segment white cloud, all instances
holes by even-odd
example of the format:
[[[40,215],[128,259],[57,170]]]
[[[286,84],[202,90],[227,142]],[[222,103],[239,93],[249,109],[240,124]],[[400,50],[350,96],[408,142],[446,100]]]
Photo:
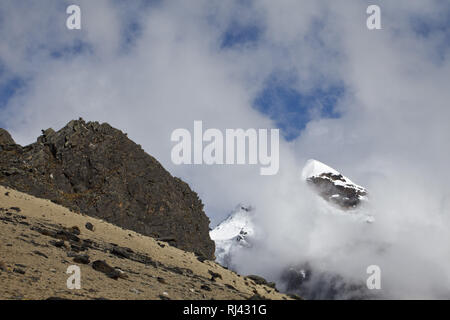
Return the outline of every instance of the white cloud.
[[[445,34],[438,30],[425,37],[413,32],[411,18],[418,16],[441,22],[446,3],[414,1],[381,1],[383,31],[369,31],[366,27],[365,3],[358,1],[266,1],[250,2],[247,9],[234,2],[180,1],[133,8],[140,24],[139,35],[129,50],[123,51],[123,27],[130,15],[125,7],[108,1],[77,1],[82,7],[83,29],[79,32],[65,30],[65,7],[52,1],[45,3],[6,1],[0,5],[2,17],[0,59],[9,72],[27,79],[27,86],[0,111],[2,121],[20,144],[31,143],[44,127],[59,128],[73,118],[104,121],[125,131],[174,174],[188,181],[206,203],[206,212],[217,223],[239,202],[250,203],[257,208],[261,229],[268,231],[260,252],[257,248],[241,260],[242,272],[259,272],[274,278],[281,263],[306,260],[352,278],[364,279],[366,266],[379,263],[383,270],[385,294],[391,297],[449,297],[449,262],[450,154],[446,146],[450,138],[448,126],[450,93],[448,87],[450,72],[448,49],[442,46]],[[252,108],[251,102],[269,75],[280,70],[293,73],[297,80],[291,85],[300,91],[337,84],[345,85],[346,93],[338,107],[343,117],[336,119],[313,120],[294,142],[281,144],[280,173],[275,177],[260,177],[257,167],[177,167],[170,163],[170,133],[178,127],[191,128],[194,120],[203,120],[204,126],[216,128],[270,128],[275,124]],[[298,172],[306,159],[312,157],[329,164],[369,189],[376,223],[368,226],[323,214],[322,209],[300,182]],[[220,50],[220,36],[235,19],[262,25],[262,37],[255,45]],[[91,47],[76,57],[55,59],[48,53],[71,44],[76,40],[82,40]],[[388,248],[380,253],[380,246]]]

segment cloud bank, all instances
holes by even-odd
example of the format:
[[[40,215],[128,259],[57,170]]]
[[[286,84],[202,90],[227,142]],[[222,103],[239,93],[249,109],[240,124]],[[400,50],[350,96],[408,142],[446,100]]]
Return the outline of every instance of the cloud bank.
[[[259,226],[264,235],[259,245],[237,259],[238,272],[259,273],[275,280],[282,265],[307,261],[317,269],[335,273],[364,284],[367,265],[378,264],[382,271],[382,296],[392,298],[450,298],[450,190],[449,153],[450,130],[448,126],[450,93],[450,6],[444,1],[378,1],[382,12],[382,30],[369,31],[366,27],[368,1],[176,1],[69,1],[11,1],[0,3],[0,94],[0,125],[9,130],[18,143],[31,144],[42,128],[59,128],[75,117],[106,122],[121,129],[157,159],[173,174],[189,182],[206,204],[205,210],[215,225],[239,202],[249,203],[256,208]],[[201,120],[209,128],[281,128],[288,140],[281,141],[279,175],[272,177],[260,177],[256,166],[175,166],[170,160],[170,134],[179,127],[192,130],[194,120]],[[300,179],[301,168],[308,158],[316,158],[338,169],[370,191],[370,212],[377,220],[368,226],[330,213],[305,187]],[[82,31],[70,31],[65,28],[65,8],[70,4],[80,4],[82,11]],[[266,104],[258,103],[274,88],[282,88],[279,99]],[[293,92],[296,99],[287,99],[287,92]]]

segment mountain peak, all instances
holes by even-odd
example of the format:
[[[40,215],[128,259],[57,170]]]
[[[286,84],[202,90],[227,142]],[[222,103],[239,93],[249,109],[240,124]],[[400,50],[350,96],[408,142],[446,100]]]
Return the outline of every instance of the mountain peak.
[[[41,198],[45,198],[78,212],[102,219],[121,227],[163,240],[183,250],[192,251],[209,259],[214,259],[214,243],[209,236],[209,220],[203,210],[203,204],[196,193],[184,182],[168,173],[157,160],[148,154],[122,132],[106,123],[86,122],[81,118],[70,122],[58,131],[51,129],[43,130],[37,142],[25,147],[16,145],[0,152],[0,184]]]
[[[212,230],[210,232],[210,237],[214,242],[215,240],[217,261],[225,266],[229,266],[231,263],[231,253],[237,248],[247,247],[250,245],[249,238],[254,235],[253,215],[253,208],[250,206],[238,205],[228,217],[220,223]]]
[[[309,159],[306,163],[302,171],[302,178],[305,180],[313,176],[318,176],[323,173],[328,173],[339,174],[339,172],[338,171],[319,161],[314,159]]]
[[[312,159],[308,160],[302,171],[302,177],[321,197],[330,202],[337,205],[343,209],[351,209],[357,207],[367,194],[366,189],[356,184],[336,170],[317,160]]]
[[[2,128],[0,128],[0,146],[5,145],[11,145],[15,144],[15,141],[14,141],[9,133],[9,132]]]

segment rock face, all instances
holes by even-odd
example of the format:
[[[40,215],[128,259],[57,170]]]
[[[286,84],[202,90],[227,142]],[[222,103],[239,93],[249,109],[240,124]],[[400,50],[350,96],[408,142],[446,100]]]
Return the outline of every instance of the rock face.
[[[316,160],[309,160],[302,171],[302,178],[307,181],[308,184],[314,188],[321,197],[330,202],[335,204],[342,209],[349,209],[356,208],[365,197],[367,195],[367,191],[362,187],[354,183],[349,179],[334,169]]]
[[[218,264],[211,261],[201,262],[193,254],[164,244],[150,237],[140,235],[135,232],[121,228],[93,217],[74,213],[66,208],[0,185],[0,300],[32,300],[55,299],[96,300],[154,300],[158,299],[189,300],[237,300],[248,299],[257,294],[264,299],[288,299],[288,296],[279,293],[267,283],[259,284],[222,267]],[[66,288],[69,276],[68,272],[73,271],[73,263],[82,269],[81,290],[60,290]],[[94,232],[83,228],[89,223],[96,227]],[[180,311],[176,311],[167,318],[176,318]]]
[[[0,147],[3,146],[11,145],[15,144],[15,143],[10,134],[5,130],[1,128],[0,129]]]
[[[215,246],[209,235],[209,220],[203,211],[203,205],[197,194],[183,181],[170,175],[155,158],[145,153],[141,147],[130,140],[125,134],[105,123],[87,122],[81,119],[72,121],[56,133],[53,129],[45,130],[35,143],[25,147],[17,146],[5,130],[0,130],[0,145],[3,145],[0,154],[0,184],[5,185],[38,197],[45,198],[76,211],[105,220],[121,227],[163,240],[181,249],[194,252],[210,259],[214,259]]]
[[[241,250],[247,247],[251,247],[251,237],[254,236],[253,213],[253,208],[249,206],[238,205],[232,213],[223,221],[210,231],[210,237],[215,241],[216,247],[216,254],[217,260],[222,266],[231,267],[233,266],[232,257],[235,250]]]

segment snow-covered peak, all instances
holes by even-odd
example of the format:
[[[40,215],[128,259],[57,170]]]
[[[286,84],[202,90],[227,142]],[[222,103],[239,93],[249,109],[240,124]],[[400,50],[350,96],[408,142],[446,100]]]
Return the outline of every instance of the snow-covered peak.
[[[355,188],[360,190],[366,192],[365,188],[355,183],[348,178],[342,175],[341,173],[327,165],[317,160],[311,159],[307,161],[307,162],[302,171],[302,178],[305,180],[315,177],[324,177],[333,180],[335,184]]]
[[[324,199],[336,204],[344,209],[354,208],[359,204],[361,200],[365,200],[367,192],[363,187],[356,184],[336,170],[321,162],[316,160],[308,160],[302,171],[302,179],[307,181]]]
[[[210,236],[212,240],[216,241],[233,239],[243,234],[253,234],[253,225],[251,219],[251,214],[252,208],[241,205],[239,205],[229,216],[212,230],[210,232]]]
[[[311,177],[315,176],[319,176],[323,173],[330,173],[338,175],[340,174],[339,172],[325,164],[317,160],[311,159],[306,162],[306,163],[302,171],[302,178],[305,180]]]
[[[216,249],[216,257],[218,262],[227,267],[231,267],[233,252],[251,246],[249,238],[254,235],[255,228],[253,224],[253,209],[247,206],[239,205],[229,216],[212,230],[210,232],[210,236],[213,241],[215,241]]]

